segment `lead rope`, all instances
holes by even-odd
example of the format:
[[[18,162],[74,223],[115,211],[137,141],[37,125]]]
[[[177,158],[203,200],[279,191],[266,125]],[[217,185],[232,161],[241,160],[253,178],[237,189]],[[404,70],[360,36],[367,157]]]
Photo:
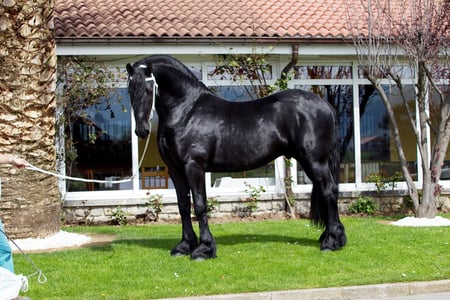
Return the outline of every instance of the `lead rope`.
[[[78,177],[74,177],[60,174],[42,169],[31,164],[27,165],[26,169],[39,172],[44,174],[53,176],[58,178],[82,182],[93,183],[100,183],[117,184],[129,182],[133,180],[137,175],[142,165],[146,151],[147,151],[150,139],[150,133],[148,137],[147,137],[143,153],[139,161],[137,169],[133,175],[127,178],[120,180],[103,180],[89,179]]]
[[[37,279],[38,283],[43,284],[47,282],[47,278],[40,268],[36,265],[32,259],[21,249],[17,243],[8,236],[4,230],[0,229],[1,232],[5,235],[7,239],[13,243],[14,245],[21,253],[25,258],[33,267],[33,268],[37,271],[25,277],[30,278],[34,276],[37,275],[38,277]],[[25,292],[29,291],[28,290],[28,280],[27,280],[22,283],[21,291]]]
[[[27,165],[26,169],[39,172],[45,174],[50,175],[62,179],[84,182],[91,183],[99,183],[106,184],[104,183],[113,184],[117,184],[129,182],[133,180],[137,176],[140,169],[142,165],[145,155],[147,151],[150,139],[151,133],[151,122],[153,118],[155,109],[155,101],[157,93],[158,85],[155,78],[153,73],[150,74],[152,75],[144,80],[147,81],[153,81],[153,97],[152,106],[149,119],[149,131],[150,133],[147,138],[145,143],[144,150],[138,163],[138,167],[134,174],[127,178],[120,180],[105,180],[87,179],[78,177],[74,177],[60,174],[42,169],[31,164]],[[147,67],[144,65],[140,65],[139,68]]]

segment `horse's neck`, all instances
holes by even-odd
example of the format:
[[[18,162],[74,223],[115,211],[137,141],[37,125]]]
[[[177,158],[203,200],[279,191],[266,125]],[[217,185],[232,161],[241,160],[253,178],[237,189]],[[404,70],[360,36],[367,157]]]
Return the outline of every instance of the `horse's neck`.
[[[181,115],[186,114],[194,105],[202,91],[201,86],[182,72],[176,68],[167,66],[163,67],[159,66],[160,67],[155,66],[154,70],[157,83],[158,83],[159,95],[156,100],[156,106],[159,115],[161,113],[170,118],[179,118],[181,112]]]

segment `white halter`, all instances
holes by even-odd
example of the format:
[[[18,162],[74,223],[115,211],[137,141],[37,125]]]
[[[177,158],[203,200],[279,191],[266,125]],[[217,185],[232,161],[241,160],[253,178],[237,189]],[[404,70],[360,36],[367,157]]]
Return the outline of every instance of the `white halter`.
[[[153,73],[151,73],[150,77],[146,77],[145,80],[146,82],[151,81],[153,82],[153,95],[152,107],[149,120],[150,120],[150,125],[154,114],[155,108],[156,96],[158,88],[158,85],[155,78]],[[138,68],[147,68],[147,66],[143,64],[142,64],[137,67]],[[132,80],[132,76],[130,76],[130,80]]]

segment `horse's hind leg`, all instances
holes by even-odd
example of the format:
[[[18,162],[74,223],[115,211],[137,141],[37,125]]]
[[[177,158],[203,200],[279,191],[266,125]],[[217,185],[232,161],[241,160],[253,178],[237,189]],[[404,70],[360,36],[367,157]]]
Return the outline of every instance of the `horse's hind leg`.
[[[172,256],[188,255],[192,253],[198,246],[198,240],[192,226],[191,215],[191,205],[189,193],[189,186],[187,181],[184,175],[184,171],[171,171],[175,168],[169,169],[170,175],[174,184],[176,190],[178,206],[181,217],[182,225],[182,239],[171,251]]]
[[[311,197],[311,217],[314,223],[325,227],[325,230],[322,234],[319,240],[321,250],[337,250],[344,246],[347,240],[344,227],[339,218],[337,201],[338,197],[338,189],[337,184],[334,180],[327,163],[313,163],[304,171],[308,170],[307,174],[313,182],[313,187]]]

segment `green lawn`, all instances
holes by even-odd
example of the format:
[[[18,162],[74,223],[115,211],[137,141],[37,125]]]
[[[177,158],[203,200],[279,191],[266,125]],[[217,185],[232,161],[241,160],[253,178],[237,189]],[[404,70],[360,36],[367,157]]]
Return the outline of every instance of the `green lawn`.
[[[35,277],[30,278],[30,290],[25,294],[33,299],[147,299],[199,295],[357,285],[396,282],[450,279],[450,227],[428,228],[412,228],[396,227],[384,224],[380,218],[359,218],[347,217],[342,219],[347,231],[348,243],[343,250],[335,252],[320,252],[318,241],[321,232],[306,220],[244,222],[210,225],[218,246],[216,259],[195,262],[186,257],[170,257],[169,251],[179,240],[182,225],[164,225],[105,227],[72,227],[63,229],[70,232],[85,233],[114,234],[116,238],[115,242],[102,246],[28,255],[42,269],[48,279],[46,284],[38,284]],[[34,270],[21,254],[15,254],[16,273],[31,274]]]

